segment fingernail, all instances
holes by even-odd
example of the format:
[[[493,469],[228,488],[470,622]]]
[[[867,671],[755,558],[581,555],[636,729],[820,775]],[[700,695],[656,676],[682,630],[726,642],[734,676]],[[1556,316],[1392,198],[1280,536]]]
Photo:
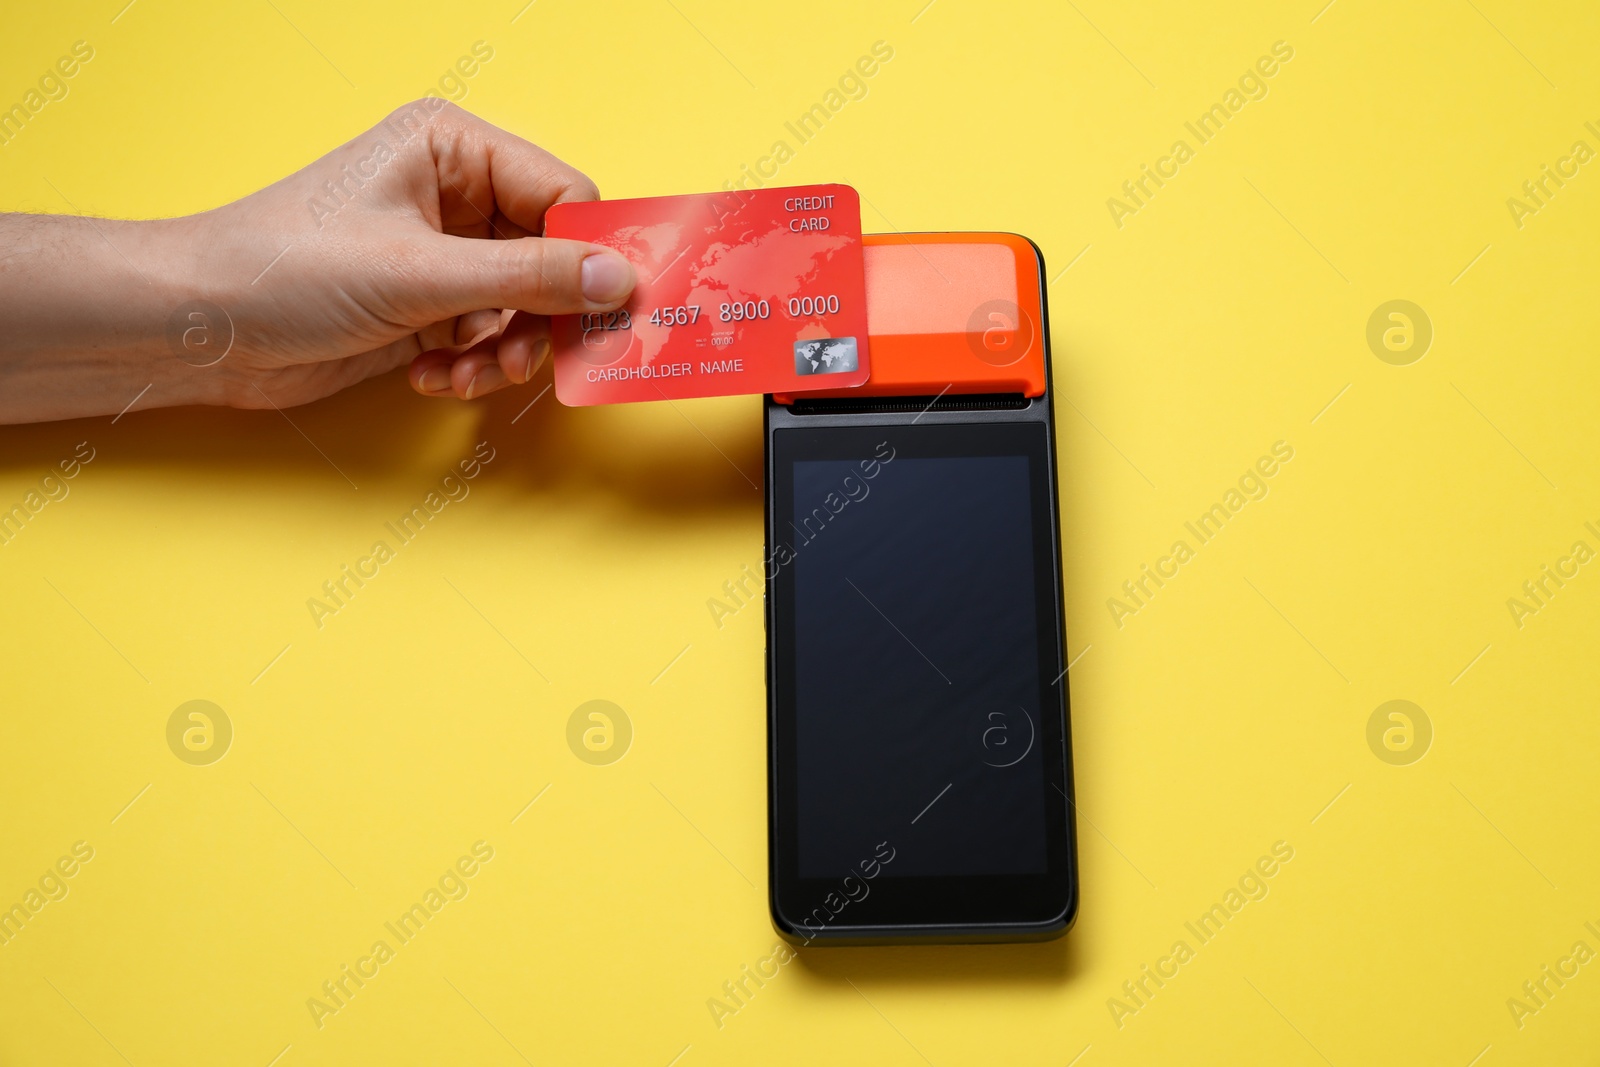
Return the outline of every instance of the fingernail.
[[[419,378],[419,387],[421,391],[430,394],[436,394],[450,389],[450,369],[446,367],[433,367],[424,371]]]
[[[590,254],[581,262],[581,291],[586,300],[598,304],[610,304],[618,302],[633,289],[634,279],[632,267],[622,256],[608,252]]]
[[[484,366],[474,375],[469,384],[465,394],[465,399],[470,400],[476,395],[485,394],[503,385],[507,379],[497,364],[490,363]]]
[[[533,345],[528,362],[524,383],[531,381],[550,353],[552,348],[552,342],[548,339],[541,338]]]

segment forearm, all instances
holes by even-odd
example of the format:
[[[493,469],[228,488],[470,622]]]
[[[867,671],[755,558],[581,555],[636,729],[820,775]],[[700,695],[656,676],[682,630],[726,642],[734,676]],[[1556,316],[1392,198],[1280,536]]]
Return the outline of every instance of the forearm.
[[[202,343],[198,357],[179,347],[169,344],[169,321],[205,295],[203,280],[196,277],[197,244],[194,219],[135,222],[59,216],[0,215],[0,424],[118,414],[138,397],[140,406],[219,402],[212,394],[216,378],[191,366],[208,358],[203,343],[224,339],[191,332],[191,339]]]

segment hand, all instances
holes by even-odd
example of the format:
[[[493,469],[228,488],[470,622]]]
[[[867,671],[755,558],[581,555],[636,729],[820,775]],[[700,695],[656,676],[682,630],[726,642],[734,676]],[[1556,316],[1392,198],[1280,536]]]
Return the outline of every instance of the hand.
[[[233,319],[235,347],[216,369],[230,381],[229,402],[243,408],[304,403],[410,361],[410,381],[420,393],[471,399],[531,379],[551,350],[548,314],[610,310],[624,302],[634,286],[634,270],[624,257],[589,243],[541,238],[545,210],[555,203],[596,200],[599,192],[588,178],[543,150],[434,97],[405,106],[372,130],[262,191],[197,219],[202,234],[201,276],[232,279],[214,299]]]
[[[141,407],[200,402],[252,408],[304,404],[409,362],[411,385],[424,395],[472,398],[531,379],[550,350],[548,315],[612,310],[627,300],[636,279],[625,257],[589,243],[541,238],[545,210],[556,203],[597,199],[594,183],[543,150],[436,98],[403,107],[377,126],[302,170],[242,200],[195,216],[146,223],[47,216],[0,216],[0,364],[0,423],[116,413],[132,400]],[[204,328],[185,331],[186,309],[199,304],[222,310],[196,319]]]

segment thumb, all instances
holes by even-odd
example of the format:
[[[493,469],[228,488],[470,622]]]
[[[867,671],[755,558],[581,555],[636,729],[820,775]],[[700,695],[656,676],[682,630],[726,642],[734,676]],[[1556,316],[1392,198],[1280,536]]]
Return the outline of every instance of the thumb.
[[[637,279],[629,260],[610,248],[581,241],[535,237],[495,240],[439,235],[431,240],[425,267],[439,319],[488,308],[508,308],[541,315],[582,313],[615,309],[627,300]]]

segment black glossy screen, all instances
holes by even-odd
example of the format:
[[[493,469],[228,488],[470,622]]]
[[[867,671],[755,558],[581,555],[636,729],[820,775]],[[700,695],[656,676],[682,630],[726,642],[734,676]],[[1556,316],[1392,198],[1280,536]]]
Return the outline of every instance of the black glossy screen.
[[[927,434],[903,432],[854,458],[796,459],[791,466],[788,517],[792,550],[793,717],[799,878],[829,879],[851,874],[886,841],[895,856],[881,871],[888,878],[1043,874],[1047,870],[1046,778],[1041,729],[1041,658],[1054,663],[1053,649],[1041,648],[1041,611],[1054,601],[1039,570],[1041,525],[1036,514],[1042,477],[1030,447],[983,455],[919,455],[908,443]]]

